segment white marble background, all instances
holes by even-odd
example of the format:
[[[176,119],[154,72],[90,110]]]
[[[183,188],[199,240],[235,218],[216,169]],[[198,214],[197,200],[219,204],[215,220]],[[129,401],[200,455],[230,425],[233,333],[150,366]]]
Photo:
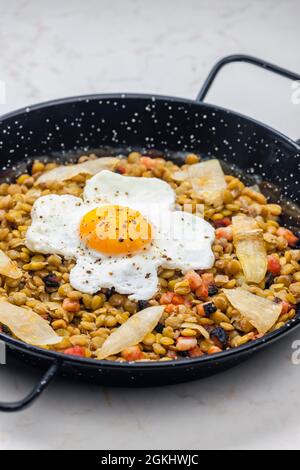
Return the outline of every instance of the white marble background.
[[[133,91],[166,94],[194,98],[213,63],[222,56],[236,52],[257,55],[300,73],[299,33],[300,0],[133,0],[59,0],[0,0],[0,79],[6,83],[7,102],[0,105],[0,114],[31,103],[63,96],[97,92]],[[300,369],[291,365],[291,341],[300,338],[300,331],[236,369],[206,380],[158,389],[130,390],[104,388],[58,380],[32,408],[20,414],[0,416],[0,449],[76,448],[85,449],[171,448],[175,449],[208,448],[254,448],[287,449],[300,447],[300,423],[298,418]],[[292,104],[290,82],[244,65],[235,65],[224,70],[209,100],[249,114],[274,126],[293,138],[300,138],[300,105]],[[39,373],[10,360],[9,366],[0,367],[0,400],[21,397],[39,377]]]

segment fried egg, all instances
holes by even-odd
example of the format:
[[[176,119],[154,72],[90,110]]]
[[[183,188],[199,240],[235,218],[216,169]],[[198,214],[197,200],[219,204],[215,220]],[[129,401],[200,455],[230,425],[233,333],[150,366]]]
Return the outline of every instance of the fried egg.
[[[129,294],[131,300],[147,300],[154,296],[158,287],[158,267],[180,269],[183,273],[191,269],[210,269],[215,261],[211,246],[214,240],[214,230],[210,224],[203,219],[186,212],[175,210],[175,191],[165,182],[156,178],[130,177],[103,170],[87,181],[82,199],[69,195],[49,195],[40,197],[34,204],[32,211],[32,222],[26,234],[26,245],[31,251],[46,254],[58,254],[77,262],[70,272],[70,283],[74,289],[84,293],[94,294],[102,288],[114,288],[119,294]]]

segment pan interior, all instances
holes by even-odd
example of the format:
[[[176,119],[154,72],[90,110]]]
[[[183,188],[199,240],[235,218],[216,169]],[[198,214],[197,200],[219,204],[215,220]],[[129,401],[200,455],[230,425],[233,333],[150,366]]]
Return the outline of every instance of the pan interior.
[[[234,174],[249,185],[258,185],[271,202],[279,203],[283,208],[282,224],[297,232],[300,226],[299,191],[299,149],[289,139],[262,125],[235,113],[212,106],[192,103],[187,101],[154,97],[122,96],[112,97],[92,97],[84,99],[62,101],[25,110],[0,120],[0,155],[2,166],[0,181],[10,181],[25,171],[34,159],[62,162],[74,162],[81,155],[93,152],[100,156],[125,154],[133,150],[149,152],[149,149],[164,153],[165,157],[180,163],[188,151],[198,153],[204,158],[216,157],[221,161],[226,173]]]

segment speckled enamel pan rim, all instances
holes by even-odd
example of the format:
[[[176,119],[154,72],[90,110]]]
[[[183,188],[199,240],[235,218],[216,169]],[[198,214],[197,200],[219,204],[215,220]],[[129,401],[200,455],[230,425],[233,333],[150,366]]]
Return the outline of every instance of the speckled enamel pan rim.
[[[62,353],[51,350],[47,350],[27,344],[2,333],[0,335],[0,340],[9,345],[25,353],[41,357],[59,363],[66,364],[87,366],[88,365],[99,369],[108,367],[117,369],[121,367],[126,369],[139,368],[149,368],[149,369],[177,367],[200,364],[207,365],[223,360],[228,360],[237,356],[242,356],[254,350],[259,350],[269,345],[278,340],[300,326],[300,317],[298,316],[289,322],[279,330],[269,334],[264,337],[241,346],[224,351],[220,353],[193,358],[189,358],[170,361],[120,362],[105,360],[100,360],[88,358],[82,358],[77,356],[65,355]]]
[[[105,368],[141,369],[174,368],[199,364],[208,365],[223,360],[232,358],[239,355],[245,355],[253,350],[258,350],[272,343],[286,335],[295,329],[300,326],[300,316],[297,316],[279,330],[269,334],[264,337],[241,346],[212,355],[164,362],[157,361],[145,362],[119,362],[78,357],[65,355],[56,351],[48,350],[27,344],[2,333],[0,333],[0,340],[11,346],[28,354],[32,354],[58,363],[74,365],[91,366],[98,369]],[[175,102],[188,104],[210,109],[214,111],[219,111],[234,115],[239,118],[273,133],[275,138],[283,140],[295,148],[296,153],[300,151],[300,146],[295,141],[269,126],[252,118],[225,108],[203,102],[170,96],[147,94],[119,93],[112,94],[101,94],[83,95],[58,99],[40,103],[31,106],[27,106],[18,110],[10,112],[0,117],[0,124],[7,119],[13,118],[25,113],[49,107],[70,103],[74,103],[91,100],[120,99],[128,100],[133,99],[140,99]]]
[[[272,127],[262,122],[238,112],[216,105],[190,99],[165,95],[161,95],[137,93],[112,93],[110,94],[97,94],[81,95],[62,98],[41,102],[33,105],[29,105],[24,107],[0,116],[0,125],[7,119],[14,118],[22,114],[28,114],[33,111],[35,111],[49,107],[71,103],[87,102],[91,100],[105,100],[122,99],[126,100],[135,99],[143,99],[151,101],[168,101],[174,103],[182,103],[204,107],[213,111],[220,111],[237,117],[262,128],[275,134],[277,139],[280,138],[294,146],[296,151],[300,151],[300,144]]]

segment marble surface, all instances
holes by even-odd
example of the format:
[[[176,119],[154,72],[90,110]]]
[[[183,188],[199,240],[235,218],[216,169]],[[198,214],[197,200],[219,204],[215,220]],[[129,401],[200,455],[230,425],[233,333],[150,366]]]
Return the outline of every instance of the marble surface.
[[[6,102],[0,105],[0,114],[25,105],[62,96],[99,92],[148,92],[194,98],[211,66],[222,56],[236,52],[257,55],[300,73],[299,32],[300,4],[298,0],[154,0],[91,0],[84,2],[77,0],[42,2],[35,0],[0,0],[0,80],[6,84]],[[297,410],[299,403],[300,369],[291,363],[292,342],[300,337],[300,331],[296,332],[239,367],[215,377],[192,383],[162,388],[139,390],[115,389],[79,384],[58,379],[32,408],[19,414],[0,416],[0,449],[87,449],[170,448],[174,449],[259,448],[279,449],[299,448],[300,428]],[[300,104],[292,101],[293,88],[290,82],[245,65],[235,65],[224,70],[208,100],[235,109],[264,121],[293,138],[300,138]],[[0,400],[22,397],[39,377],[39,372],[10,360],[8,366],[0,366]]]

